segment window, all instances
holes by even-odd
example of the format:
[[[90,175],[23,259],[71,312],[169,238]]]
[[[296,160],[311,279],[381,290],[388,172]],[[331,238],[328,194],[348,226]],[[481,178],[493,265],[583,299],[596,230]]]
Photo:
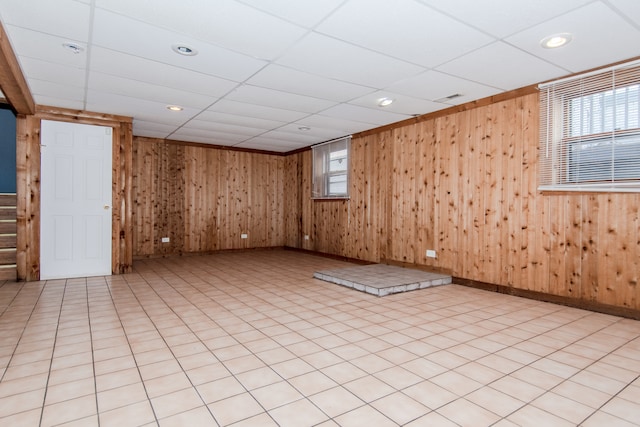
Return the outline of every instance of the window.
[[[313,165],[313,175],[312,198],[317,199],[349,198],[349,153],[351,136],[349,136],[312,147]]]
[[[606,69],[541,85],[540,178],[539,190],[580,191],[625,191],[640,192],[640,60]]]

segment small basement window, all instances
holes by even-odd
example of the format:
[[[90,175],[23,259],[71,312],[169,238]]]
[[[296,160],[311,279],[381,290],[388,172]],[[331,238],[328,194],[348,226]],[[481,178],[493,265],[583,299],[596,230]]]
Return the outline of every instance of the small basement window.
[[[640,192],[640,60],[541,85],[540,102],[541,125],[539,155],[540,163],[540,176],[539,189],[543,191],[591,191],[614,192]]]
[[[349,198],[349,156],[351,136],[346,137],[320,144],[312,147],[313,167],[312,199],[338,199]]]

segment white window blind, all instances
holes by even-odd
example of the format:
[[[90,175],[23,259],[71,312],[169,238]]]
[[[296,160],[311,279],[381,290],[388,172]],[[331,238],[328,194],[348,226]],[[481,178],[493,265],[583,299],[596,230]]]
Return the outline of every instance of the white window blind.
[[[313,167],[312,199],[349,198],[349,153],[351,136],[346,137],[320,144],[312,147]]]
[[[591,191],[640,192],[640,61],[634,61],[601,70],[540,85],[540,121],[541,125],[539,154],[540,172],[539,189],[543,191]]]

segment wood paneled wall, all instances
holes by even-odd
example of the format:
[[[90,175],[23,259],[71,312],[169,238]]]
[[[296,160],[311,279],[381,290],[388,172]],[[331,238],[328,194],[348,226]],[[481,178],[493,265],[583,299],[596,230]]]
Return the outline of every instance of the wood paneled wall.
[[[531,93],[489,104],[460,110],[395,127],[355,136],[351,143],[351,200],[314,202],[310,199],[311,155],[309,151],[290,155],[286,158],[285,241],[290,246],[372,261],[390,260],[435,267],[461,278],[640,310],[640,290],[638,283],[640,272],[640,194],[544,194],[537,191],[538,94]],[[437,258],[426,258],[426,249],[437,250]]]
[[[17,115],[17,151],[16,155],[17,191],[17,274],[19,280],[40,280],[40,127],[41,119],[63,121],[94,125],[109,126],[113,127],[113,192],[112,203],[113,207],[112,230],[112,271],[115,275],[132,271],[133,248],[132,243],[131,191],[132,122],[130,118],[111,115],[51,107],[37,106],[35,115]]]
[[[134,251],[136,256],[151,256],[234,249],[284,246],[284,204],[285,160],[284,156],[228,150],[158,139],[135,137],[134,142],[132,175],[134,192],[133,216],[134,222]],[[170,242],[162,244],[161,237],[169,237]],[[240,238],[243,233],[248,235],[247,239]]]

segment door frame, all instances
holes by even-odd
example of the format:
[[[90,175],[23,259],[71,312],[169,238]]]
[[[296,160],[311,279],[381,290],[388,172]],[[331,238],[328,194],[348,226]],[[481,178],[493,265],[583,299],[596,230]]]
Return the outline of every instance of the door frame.
[[[16,156],[17,172],[17,272],[18,280],[35,281],[40,280],[40,180],[41,176],[40,165],[41,160],[40,153],[40,123],[41,119],[113,127],[112,180],[112,250],[111,264],[112,275],[132,272],[133,254],[132,193],[132,160],[133,142],[132,119],[128,117],[51,107],[37,106],[36,115],[17,115],[17,152]]]

